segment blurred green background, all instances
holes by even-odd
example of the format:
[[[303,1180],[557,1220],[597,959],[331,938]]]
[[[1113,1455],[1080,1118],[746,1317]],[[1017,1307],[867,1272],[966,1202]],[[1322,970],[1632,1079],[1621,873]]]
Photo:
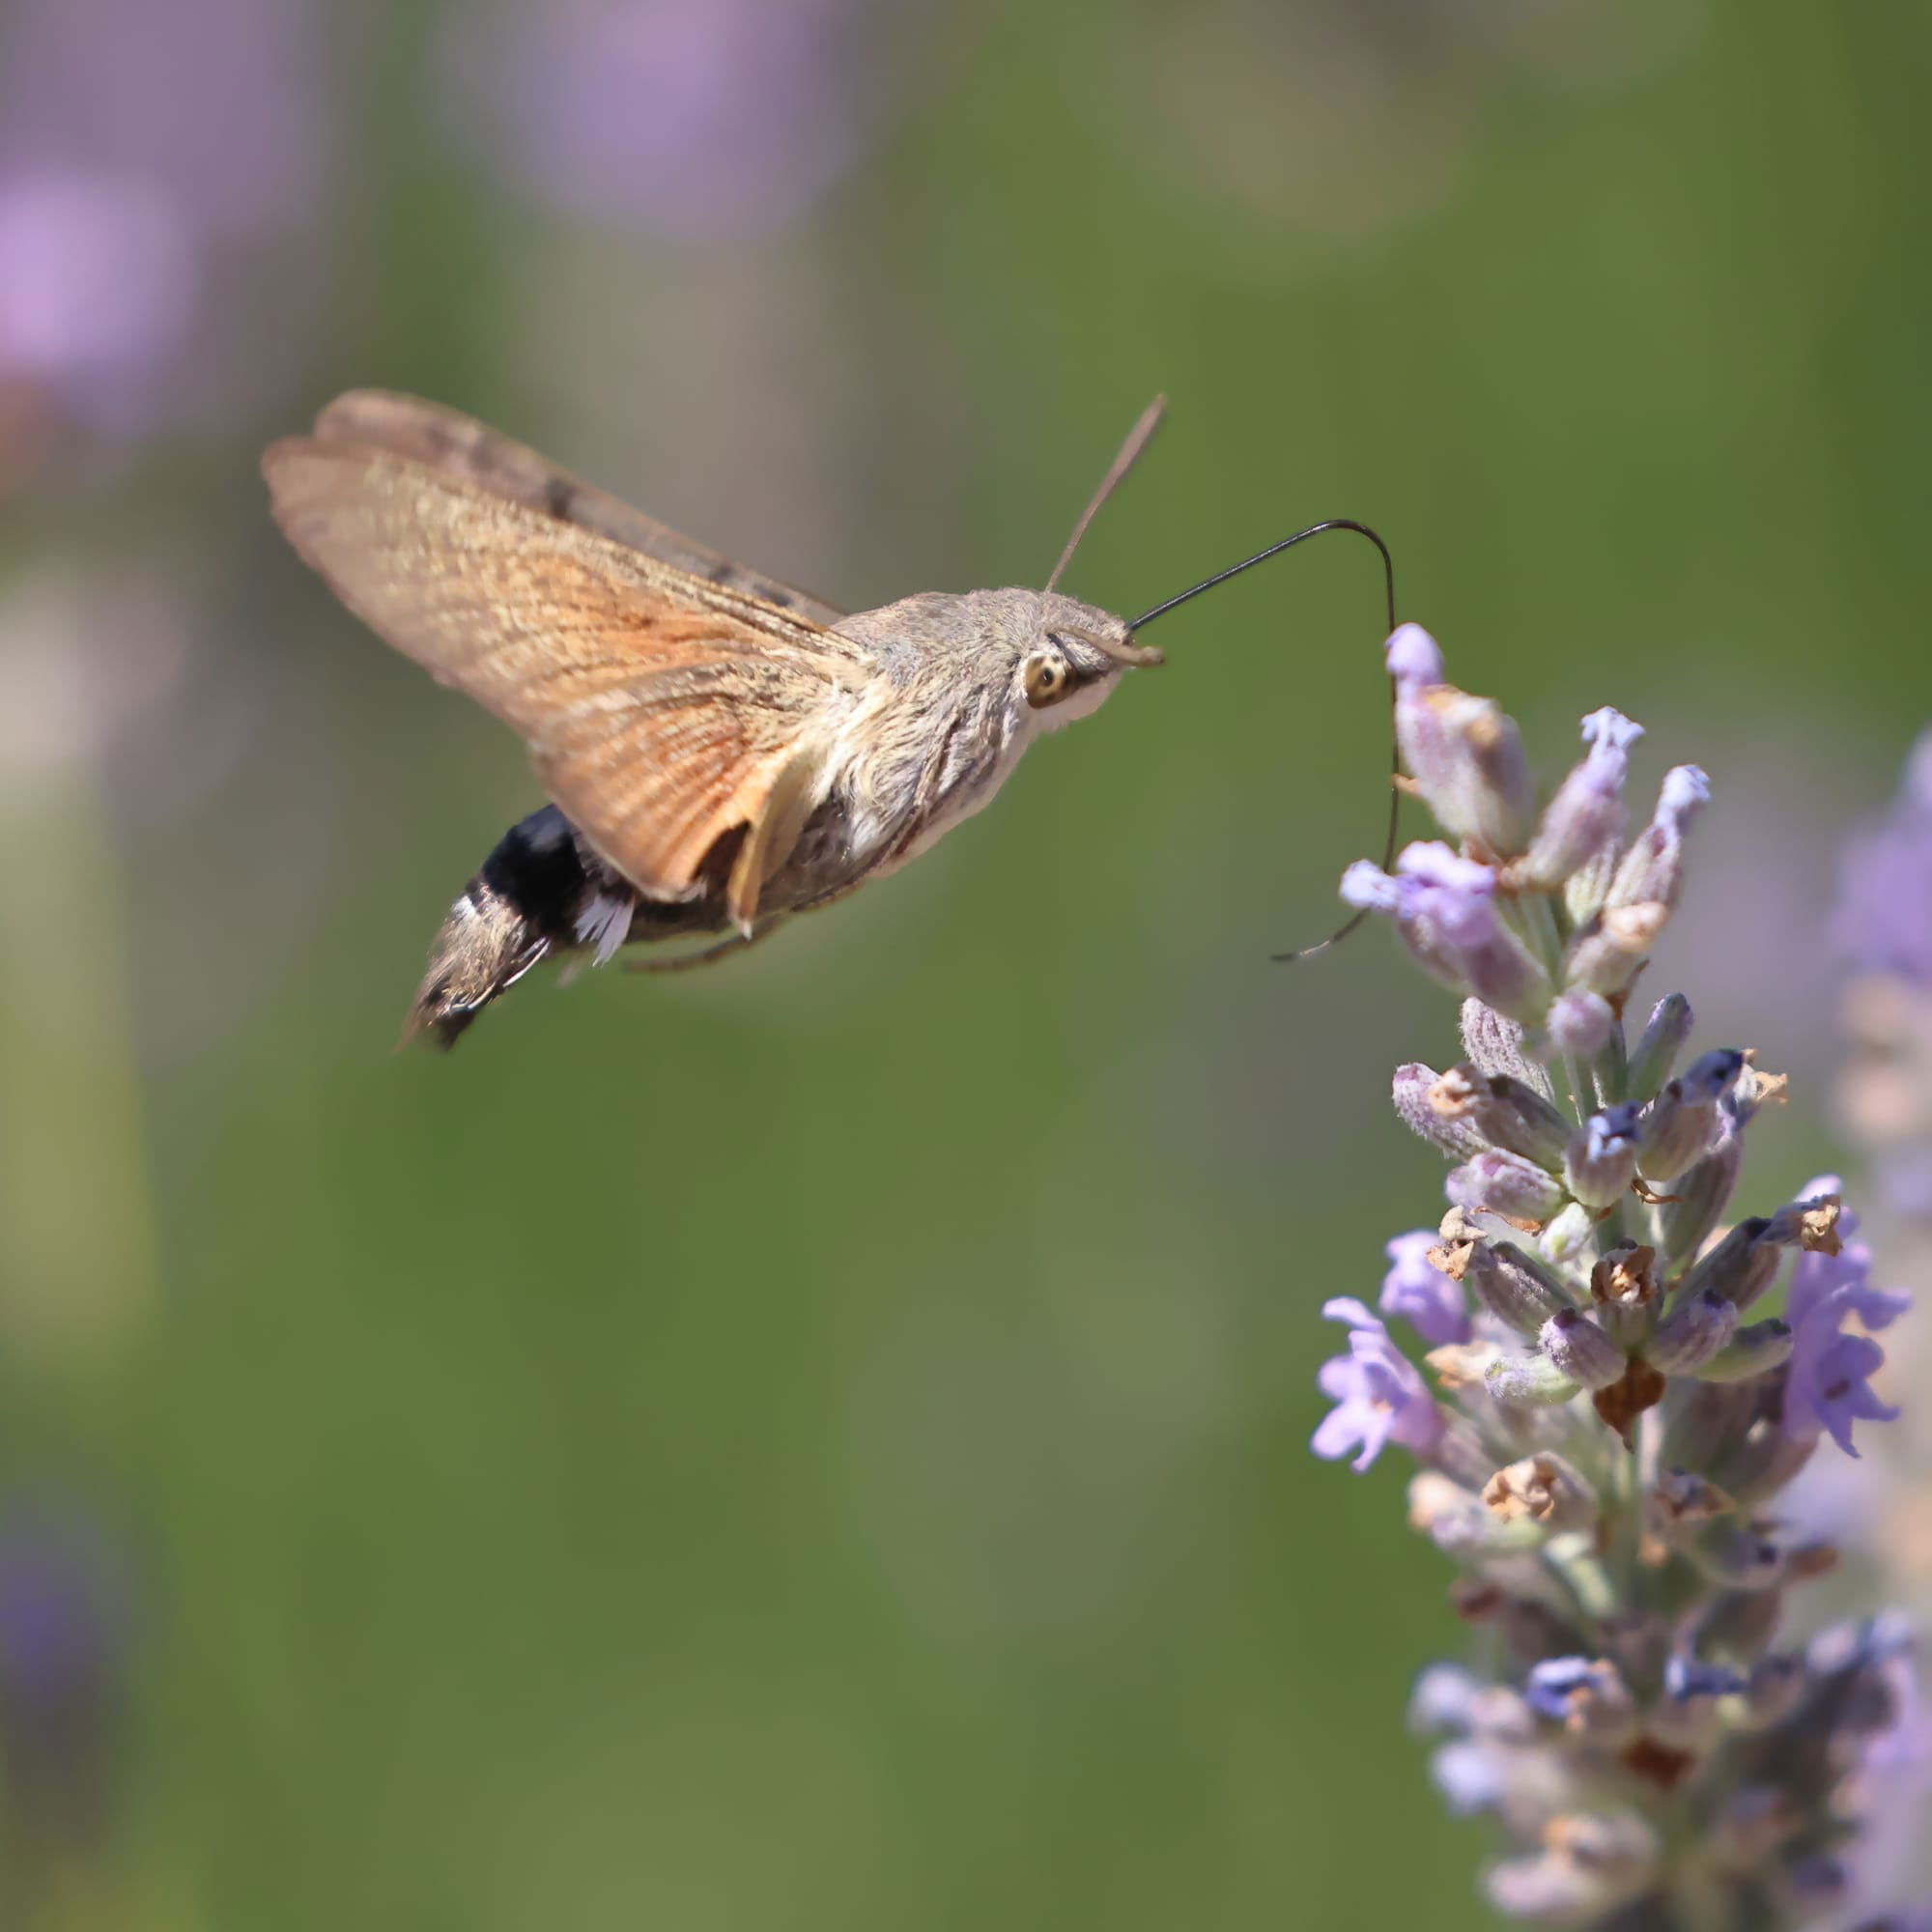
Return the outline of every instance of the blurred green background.
[[[1881,797],[1925,711],[1929,13],[1912,0],[1826,9],[1790,0],[1203,0],[868,7],[864,0],[618,0],[373,9],[291,0],[7,0],[0,21],[0,1636],[17,1658],[0,1923],[201,1930],[1133,1927],[1472,1924],[1482,1829],[1444,1820],[1402,1717],[1413,1669],[1458,1645],[1441,1561],[1402,1528],[1401,1474],[1314,1462],[1323,1297],[1375,1292],[1386,1236],[1437,1216],[1437,1163],[1386,1112],[1392,1064],[1453,1057],[1451,1014],[1378,932],[1292,970],[1266,956],[1328,928],[1340,867],[1378,844],[1384,725],[1374,560],[1349,541],[1304,548],[1167,621],[1169,664],[1030,759],[995,808],[907,872],[713,976],[526,985],[446,1060],[387,1051],[438,917],[505,824],[538,802],[515,743],[363,634],[280,544],[254,471],[257,449],[352,383],[415,389],[486,417],[702,538],[856,610],[921,588],[1039,582],[1120,434],[1156,389],[1170,424],[1086,544],[1067,587],[1128,614],[1318,516],[1375,521],[1460,681],[1505,698],[1555,771],[1585,710],[1613,701],[1650,725],[1643,778],[1692,757],[1717,786],[1688,907],[1651,983],[1799,1078],[1801,1100],[1764,1137],[1755,1184],[1794,1184],[1830,1153],[1812,1100],[1834,1057],[1818,925],[1838,834]]]

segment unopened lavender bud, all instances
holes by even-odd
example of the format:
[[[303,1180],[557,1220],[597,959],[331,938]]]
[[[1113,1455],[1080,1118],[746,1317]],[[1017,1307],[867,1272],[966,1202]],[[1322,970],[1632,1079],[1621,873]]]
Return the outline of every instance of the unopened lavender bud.
[[[1611,1745],[1635,1733],[1636,1705],[1617,1666],[1606,1659],[1566,1656],[1541,1662],[1529,1670],[1524,1689],[1524,1699],[1538,1716],[1558,1723],[1571,1735]]]
[[[1755,1407],[1755,1391],[1700,1380],[1674,1389],[1660,1459],[1665,1466],[1711,1474],[1733,1443],[1750,1425]]]
[[[1763,1374],[1788,1360],[1793,1349],[1793,1330],[1784,1321],[1775,1318],[1740,1328],[1730,1342],[1694,1371],[1699,1380],[1721,1382],[1743,1381]]]
[[[1469,1492],[1479,1492],[1493,1471],[1497,1455],[1469,1416],[1463,1413],[1446,1412],[1442,1429],[1427,1458],[1429,1466],[1450,1478]]]
[[[1747,1720],[1752,1728],[1761,1729],[1781,1722],[1796,1711],[1807,1687],[1804,1662],[1799,1657],[1773,1655],[1760,1658],[1752,1666],[1744,1698]],[[1752,1594],[1760,1600],[1772,1594],[1761,1592]]]
[[[1433,639],[1416,625],[1403,625],[1388,639],[1384,656],[1397,687],[1396,728],[1403,756],[1418,791],[1441,825],[1459,838],[1476,837],[1502,857],[1522,851],[1533,818],[1533,793],[1517,725],[1491,700],[1475,697],[1442,681],[1442,658]]]
[[[1679,1654],[1667,1662],[1663,1676],[1663,1693],[1649,1713],[1647,1727],[1651,1739],[1671,1748],[1697,1754],[1716,1742],[1720,1728],[1719,1700],[1736,1695],[1744,1687],[1744,1677],[1729,1666],[1698,1661]]]
[[[1471,1249],[1463,1280],[1487,1309],[1525,1338],[1538,1336],[1548,1322],[1571,1304],[1548,1271],[1513,1243],[1482,1243]]]
[[[1549,1097],[1552,1092],[1547,1072],[1526,1055],[1523,1026],[1475,999],[1464,1000],[1459,1011],[1459,1027],[1466,1058],[1485,1077],[1507,1076],[1518,1080]]]
[[[1741,1161],[1741,1143],[1736,1133],[1727,1133],[1716,1149],[1671,1183],[1672,1198],[1659,1208],[1660,1244],[1666,1271],[1674,1270],[1697,1252],[1719,1220],[1735,1185]]]
[[[1685,765],[1665,773],[1653,821],[1634,841],[1618,867],[1606,903],[1613,908],[1657,901],[1668,911],[1675,908],[1684,874],[1684,839],[1690,824],[1710,797],[1709,781],[1699,767]]]
[[[1714,1290],[1708,1290],[1681,1304],[1659,1325],[1645,1351],[1652,1365],[1666,1375],[1698,1374],[1733,1340],[1739,1325],[1738,1306]]]
[[[1776,1785],[1747,1785],[1725,1796],[1712,1824],[1708,1842],[1711,1856],[1729,1872],[1747,1873],[1761,1864],[1804,1824],[1804,1812],[1791,1793]]]
[[[1469,949],[1461,961],[1463,986],[1495,1010],[1523,1019],[1531,1017],[1549,995],[1547,979],[1515,939],[1499,923],[1491,942]]]
[[[1567,1198],[1562,1184],[1536,1164],[1522,1155],[1489,1148],[1450,1172],[1444,1182],[1447,1199],[1471,1212],[1488,1211],[1507,1218],[1540,1224],[1553,1214]]]
[[[1785,1567],[1786,1551],[1776,1540],[1745,1524],[1727,1521],[1715,1523],[1686,1545],[1686,1552],[1705,1577],[1729,1588],[1749,1591],[1764,1590],[1778,1580]]]
[[[1481,1150],[1486,1141],[1474,1122],[1460,1115],[1446,1115],[1434,1101],[1441,1078],[1424,1064],[1409,1063],[1396,1068],[1392,1084],[1392,1101],[1399,1118],[1410,1130],[1452,1158],[1463,1159]]]
[[[1665,1697],[1680,1703],[1698,1698],[1714,1698],[1736,1694],[1746,1687],[1745,1675],[1727,1663],[1692,1657],[1680,1653],[1669,1658],[1664,1670],[1662,1687]]]
[[[1630,1059],[1627,1077],[1629,1093],[1640,1096],[1656,1093],[1668,1078],[1676,1058],[1691,1030],[1693,1017],[1690,1003],[1682,994],[1671,993],[1656,1005]]]
[[[1637,1169],[1646,1181],[1661,1184],[1673,1180],[1708,1153],[1724,1128],[1719,1104],[1745,1066],[1743,1054],[1727,1048],[1702,1056],[1683,1076],[1668,1083],[1644,1110],[1639,1127]]]
[[[1560,1168],[1571,1126],[1567,1120],[1540,1091],[1510,1075],[1483,1076],[1468,1099],[1468,1115],[1491,1145],[1521,1154],[1552,1172]],[[1472,1069],[1451,1069],[1457,1073]]]
[[[1565,1404],[1579,1392],[1583,1384],[1564,1372],[1545,1354],[1535,1353],[1519,1356],[1500,1356],[1489,1362],[1483,1377],[1483,1386],[1492,1399],[1502,1404],[1535,1407]]]
[[[1598,1518],[1598,1500],[1594,1489],[1566,1460],[1550,1451],[1542,1451],[1496,1471],[1481,1491],[1484,1505],[1506,1521],[1525,1517],[1552,1533],[1592,1528]]]
[[[1622,1609],[1598,1619],[1596,1627],[1605,1654],[1617,1662],[1627,1682],[1656,1682],[1675,1636],[1672,1619],[1653,1611]]]
[[[1690,1634],[1696,1653],[1716,1663],[1730,1666],[1747,1674],[1776,1634],[1782,1614],[1783,1599],[1779,1590],[1730,1590],[1719,1593],[1706,1612],[1696,1617]]]
[[[1719,1455],[1714,1475],[1736,1496],[1738,1509],[1763,1509],[1801,1474],[1818,1447],[1815,1439],[1793,1435],[1776,1427],[1755,1429]],[[1792,1552],[1793,1565],[1801,1565],[1800,1577],[1821,1575],[1836,1561],[1828,1545],[1814,1544]],[[1758,1398],[1758,1387],[1751,1382],[1723,1381],[1703,1384]]]
[[[1564,1173],[1571,1193],[1586,1207],[1600,1209],[1614,1206],[1628,1190],[1635,1173],[1637,1130],[1640,1111],[1636,1103],[1620,1103],[1594,1114],[1572,1138],[1566,1152]]]
[[[1561,1376],[1583,1388],[1604,1389],[1623,1378],[1629,1365],[1628,1358],[1592,1318],[1574,1308],[1561,1310],[1547,1322],[1538,1340],[1543,1354]]]
[[[1680,1285],[1680,1298],[1689,1297],[1714,1288],[1732,1299],[1750,1272],[1753,1254],[1763,1251],[1762,1236],[1771,1224],[1763,1217],[1750,1217],[1736,1224],[1700,1257]]]
[[[1565,986],[1613,998],[1625,992],[1634,981],[1668,921],[1669,909],[1661,902],[1640,902],[1608,910],[1571,948],[1564,969]]]
[[[1622,792],[1628,773],[1628,751],[1643,734],[1641,726],[1607,706],[1582,720],[1582,736],[1590,749],[1581,762],[1568,775],[1546,810],[1528,852],[1518,870],[1525,883],[1543,891],[1553,891],[1577,871],[1601,856],[1620,839],[1627,817]]]
[[[1591,1060],[1608,1044],[1616,1023],[1615,1013],[1608,1001],[1598,992],[1573,989],[1561,993],[1550,1005],[1545,1031],[1550,1047],[1562,1054]]]
[[[1575,1264],[1590,1253],[1595,1240],[1596,1221],[1590,1210],[1574,1202],[1548,1222],[1536,1239],[1536,1251],[1544,1261],[1559,1268]]]

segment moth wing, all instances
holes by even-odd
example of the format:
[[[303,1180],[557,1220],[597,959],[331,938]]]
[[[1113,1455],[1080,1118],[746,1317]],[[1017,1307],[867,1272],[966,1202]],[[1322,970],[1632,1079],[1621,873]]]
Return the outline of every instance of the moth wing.
[[[603,859],[650,897],[689,898],[705,890],[699,871],[716,842],[741,825],[759,856],[735,898],[747,908],[798,834],[800,796],[818,797],[838,689],[858,684],[865,666],[858,646],[812,622],[387,449],[332,437],[277,441],[262,460],[276,517],[294,546],[357,617],[440,681],[462,690],[527,739],[545,787]]]
[[[738,591],[827,629],[837,625],[842,613],[811,595],[725,557],[562,469],[533,450],[460,412],[401,393],[356,389],[335,398],[319,414],[312,433],[318,441],[367,444],[432,469],[453,480],[517,503],[638,551],[705,582]]]

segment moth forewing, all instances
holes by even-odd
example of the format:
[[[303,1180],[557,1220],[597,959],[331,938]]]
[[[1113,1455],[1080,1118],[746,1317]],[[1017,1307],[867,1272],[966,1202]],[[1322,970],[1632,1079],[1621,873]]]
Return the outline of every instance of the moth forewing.
[[[822,628],[834,628],[843,613],[816,597],[718,553],[561,469],[539,453],[467,414],[403,393],[356,389],[334,399],[317,415],[313,440],[378,448],[435,469],[450,478],[584,529],[661,561],[698,581],[724,586]]]
[[[755,825],[799,731],[829,696],[858,647],[815,623],[386,449],[342,440],[295,439],[273,445],[263,460],[278,519],[293,544],[352,610],[395,647],[484,705],[528,740],[547,789],[601,856],[640,891],[674,899],[692,895],[705,855],[735,825]]]

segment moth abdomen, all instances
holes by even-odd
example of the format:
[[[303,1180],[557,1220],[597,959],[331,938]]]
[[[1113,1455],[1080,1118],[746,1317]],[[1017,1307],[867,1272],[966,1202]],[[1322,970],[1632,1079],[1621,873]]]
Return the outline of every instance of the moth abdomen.
[[[453,904],[431,948],[429,963],[411,1011],[405,1037],[421,1031],[446,1050],[482,1009],[553,952],[581,945],[580,920],[601,894],[606,881],[591,876],[569,820],[554,806],[547,806],[509,828]]]

